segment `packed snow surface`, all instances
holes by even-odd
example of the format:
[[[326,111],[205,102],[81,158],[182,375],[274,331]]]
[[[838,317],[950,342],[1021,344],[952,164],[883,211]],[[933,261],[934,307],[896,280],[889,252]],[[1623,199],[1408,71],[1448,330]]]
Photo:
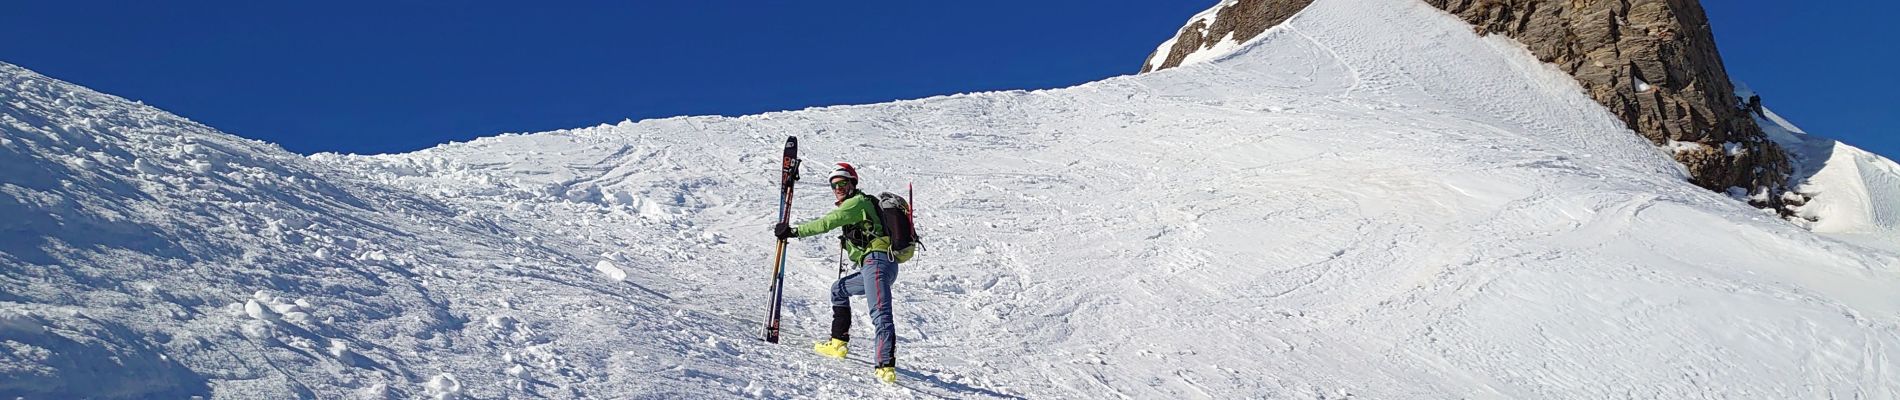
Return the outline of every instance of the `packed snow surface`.
[[[407,154],[298,156],[153,109],[0,63],[0,397],[441,398],[728,398],[733,397],[1126,398],[1895,398],[1900,380],[1900,253],[1789,222],[1687,183],[1682,169],[1583,95],[1573,81],[1505,38],[1479,38],[1457,19],[1415,0],[1325,0],[1218,60],[1057,90],[984,93],[739,117],[685,117],[480,139]],[[835,161],[855,162],[871,191],[898,191],[911,182],[927,249],[903,267],[895,287],[899,385],[874,383],[860,342],[851,361],[835,361],[810,354],[829,320],[828,285],[838,275],[836,240],[821,236],[793,242],[786,287],[786,344],[757,340],[766,297],[778,151],[787,135],[799,136],[810,178]],[[832,204],[819,178],[798,186],[795,218],[816,218]],[[1873,216],[1843,224],[1891,224],[1893,192],[1868,193]],[[1852,208],[1815,202],[1814,213]],[[1893,165],[1869,154],[1865,166]]]

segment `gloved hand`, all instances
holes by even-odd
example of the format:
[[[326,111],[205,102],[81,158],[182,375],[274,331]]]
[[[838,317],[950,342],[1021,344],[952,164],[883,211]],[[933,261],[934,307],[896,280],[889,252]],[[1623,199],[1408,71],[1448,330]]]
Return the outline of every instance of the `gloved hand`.
[[[773,231],[776,238],[782,239],[786,239],[795,237],[795,233],[788,223],[782,222],[778,222],[773,227]]]

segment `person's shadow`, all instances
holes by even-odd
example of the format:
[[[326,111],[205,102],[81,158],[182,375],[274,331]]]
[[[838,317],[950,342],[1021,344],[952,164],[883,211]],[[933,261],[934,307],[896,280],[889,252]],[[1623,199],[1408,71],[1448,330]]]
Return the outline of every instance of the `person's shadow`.
[[[945,398],[968,398],[978,396],[1007,399],[1024,400],[1025,397],[1007,394],[984,388],[976,387],[958,383],[944,381],[936,377],[917,371],[899,369],[898,375],[903,379],[898,380],[898,385],[917,391],[927,393],[931,391],[909,386],[916,382],[921,382],[950,392],[956,396],[945,396]]]

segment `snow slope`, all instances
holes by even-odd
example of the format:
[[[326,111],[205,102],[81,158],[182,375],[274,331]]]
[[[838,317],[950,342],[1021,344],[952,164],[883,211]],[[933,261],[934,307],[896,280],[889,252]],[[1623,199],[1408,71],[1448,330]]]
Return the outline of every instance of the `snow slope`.
[[[1798,180],[1797,191],[1812,198],[1809,202],[1796,208],[1796,215],[1810,221],[1808,225],[1813,231],[1856,243],[1900,252],[1900,165],[1889,159],[1844,143],[1810,134],[1767,108],[1757,120],[1772,139],[1791,150]]]
[[[0,71],[0,340],[0,397],[478,397],[1381,398],[1835,397],[1892,398],[1900,391],[1900,253],[1816,234],[1687,183],[1680,168],[1583,95],[1574,82],[1507,39],[1475,37],[1462,22],[1414,0],[1320,0],[1291,20],[1217,60],[1057,90],[984,93],[738,117],[684,117],[481,139],[408,154],[302,157],[8,65]],[[876,191],[914,182],[927,251],[901,269],[896,288],[902,386],[875,385],[863,361],[836,362],[811,355],[804,343],[823,333],[837,253],[829,237],[796,241],[786,289],[787,345],[754,340],[764,303],[775,157],[785,135],[800,136],[809,176],[822,176],[832,161],[853,161]],[[830,204],[819,181],[802,184],[794,216],[815,218]]]
[[[349,388],[365,395],[401,397],[421,392],[414,385],[469,359],[490,357],[480,342],[490,335],[457,306],[473,288],[457,278],[477,268],[512,268],[511,256],[547,259],[562,254],[519,242],[486,217],[455,212],[452,206],[414,193],[361,183],[353,172],[335,170],[264,143],[240,139],[164,112],[41,76],[13,65],[0,64],[0,223],[0,396],[37,398],[122,397],[178,398],[211,392],[224,397],[335,397]],[[583,282],[575,287],[607,286]]]

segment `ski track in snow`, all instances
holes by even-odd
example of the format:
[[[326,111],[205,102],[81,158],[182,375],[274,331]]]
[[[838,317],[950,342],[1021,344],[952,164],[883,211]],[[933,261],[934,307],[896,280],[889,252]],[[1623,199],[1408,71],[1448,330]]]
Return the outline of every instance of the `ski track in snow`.
[[[1477,38],[1457,19],[1411,0],[1324,0],[1237,50],[1213,61],[1057,90],[996,92],[738,117],[685,117],[480,139],[407,154],[297,156],[138,105],[1,65],[0,180],[0,262],[0,394],[262,397],[1027,398],[1895,398],[1900,252],[1815,234],[1686,182],[1679,166],[1620,125],[1562,74],[1505,38]],[[760,342],[778,148],[787,134],[799,136],[806,165],[793,216],[813,219],[831,206],[821,178],[835,161],[854,162],[873,193],[916,185],[919,229],[927,246],[896,281],[900,386],[875,384],[863,353],[841,362],[812,355],[808,344],[825,334],[839,253],[831,237],[797,239],[789,249],[783,345]],[[872,336],[859,299],[858,338]]]

